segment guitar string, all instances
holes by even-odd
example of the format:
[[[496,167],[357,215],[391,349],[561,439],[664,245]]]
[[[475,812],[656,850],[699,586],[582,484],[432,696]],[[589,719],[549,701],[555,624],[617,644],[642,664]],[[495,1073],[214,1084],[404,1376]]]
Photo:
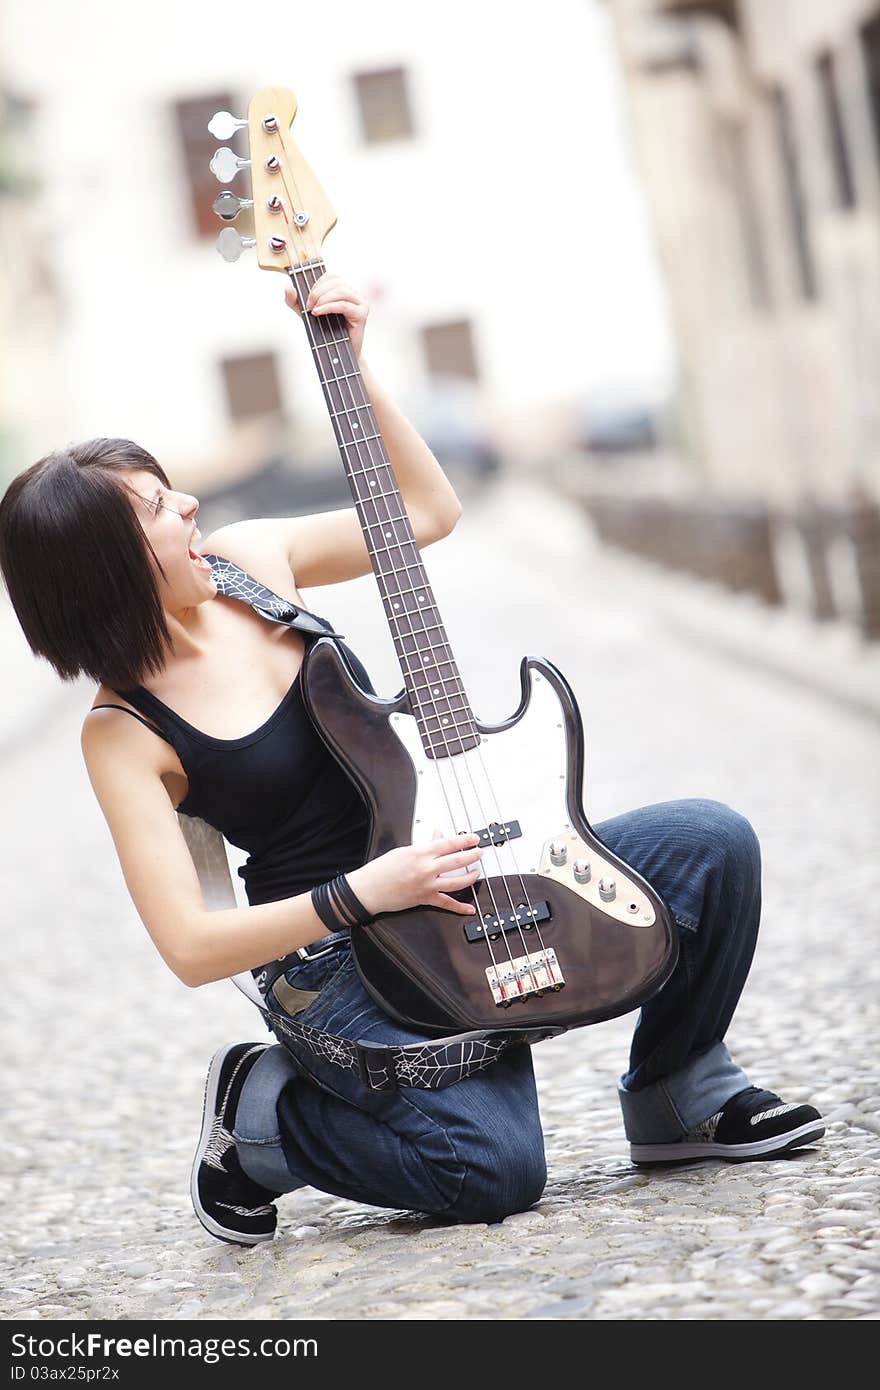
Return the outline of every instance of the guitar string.
[[[502,884],[507,895],[511,911],[510,926],[517,928],[522,949],[526,957],[525,973],[531,977],[532,985],[535,990],[539,988],[528,945],[522,934],[521,915],[511,896],[510,887],[504,865],[502,864],[497,841],[493,840],[490,846],[497,862]],[[524,901],[519,906],[523,909],[525,917],[532,920],[526,922],[529,928],[537,928],[536,933],[542,950],[547,951],[538,923],[537,914],[532,904],[515,856],[510,847],[510,835],[506,833],[500,844],[507,844],[514,868],[514,873],[519,877],[522,894]],[[487,879],[487,887],[495,916],[494,923],[489,922],[488,926],[495,925],[499,930],[511,967],[510,977],[515,981],[518,994],[522,996],[522,988],[517,971],[514,966],[514,961],[509,939],[504,930],[504,920],[499,908],[491,883]],[[474,750],[464,750],[460,756],[480,809],[481,819],[488,828],[490,822],[477,787],[468,753]],[[439,731],[446,747],[450,769],[456,784],[456,789],[468,822],[471,818],[467,811],[467,799],[459,780],[456,766],[457,756],[449,754],[449,744],[446,738],[441,724]],[[478,757],[490,794],[496,805],[499,824],[504,824],[492,779],[488,776],[480,749]],[[439,761],[435,760],[435,766],[446,806],[451,822],[455,824],[454,813],[439,765]],[[545,965],[551,984],[557,984],[551,964],[545,959]],[[349,387],[352,401],[356,410],[363,409],[354,397],[353,390]],[[497,961],[490,944],[489,949],[490,958],[497,971]],[[335,317],[337,323],[343,324],[339,332],[344,332],[344,322],[337,313]],[[412,634],[412,620],[409,611],[404,603],[404,611],[410,619],[410,625]],[[485,933],[488,927],[481,912],[481,924]],[[399,597],[403,598],[407,591],[400,587],[397,592]],[[448,693],[444,693],[451,714],[451,699]],[[341,389],[339,403],[345,407]],[[408,592],[414,595],[416,590],[411,587]],[[333,373],[334,380],[339,384],[339,378]],[[332,335],[333,329],[328,323],[327,327]],[[374,462],[370,450],[370,462]],[[436,604],[429,605],[436,610]],[[356,495],[360,498],[359,489]],[[322,333],[322,341],[326,341]],[[427,630],[423,625],[423,632]],[[334,406],[338,403],[333,401]]]
[[[342,323],[343,341],[339,343],[333,339],[333,328],[331,324],[321,325],[321,343],[317,344],[310,329],[309,320],[311,316],[305,311],[305,296],[301,295],[301,291],[296,279],[296,271],[305,272],[304,277],[311,288],[317,280],[317,268],[313,266],[300,266],[296,268],[289,267],[297,296],[300,300],[304,320],[313,350],[322,345],[329,353],[333,346],[338,349],[344,345],[350,354],[351,348],[350,340],[347,335],[344,316],[337,314],[325,317],[331,317]],[[499,868],[502,883],[507,894],[511,910],[511,930],[515,928],[518,932],[521,944],[526,957],[526,972],[531,976],[532,984],[536,991],[540,988],[534,972],[534,967],[531,961],[528,943],[523,935],[523,931],[519,913],[513,901],[507,876],[501,863],[499,849],[499,845],[493,840],[490,845],[492,849]],[[470,822],[471,817],[467,810],[467,799],[462,789],[454,761],[457,755],[461,757],[479,803],[479,798],[471,769],[467,761],[467,755],[470,750],[462,750],[460,755],[451,754],[450,747],[443,728],[442,719],[436,701],[432,698],[430,703],[434,705],[435,716],[440,724],[440,732],[447,754],[447,758],[456,786],[465,816],[466,821]],[[522,995],[522,989],[517,972],[514,967],[514,960],[507,931],[505,931],[503,914],[499,910],[492,886],[487,876],[486,885],[495,915],[495,924],[499,929],[502,945],[506,948],[509,961],[512,968],[512,974],[518,991]],[[521,873],[516,863],[516,857],[511,848],[509,834],[506,834],[501,843],[507,846],[511,857],[514,861],[514,873],[518,876],[525,901],[522,905],[526,908],[526,914],[534,919],[530,924],[536,931],[542,950],[547,951],[537,921],[537,915],[531,902]],[[483,929],[482,938],[486,943],[490,958],[497,974],[498,964],[488,934],[488,928],[484,921],[477,896],[476,885],[471,883],[470,887]],[[359,464],[363,463],[360,451],[360,445],[365,442],[368,446],[368,457],[371,467],[376,470],[377,464],[368,445],[373,441],[369,438],[355,440],[354,438],[350,441],[343,440],[339,442],[356,449]],[[454,814],[436,756],[433,760],[443,798],[446,804],[451,823],[455,824]],[[337,386],[340,398],[339,403],[343,408],[343,412],[346,416],[351,413],[345,406],[342,382],[351,382],[353,377],[344,375],[340,378],[334,371],[331,378]],[[477,747],[478,756],[487,784],[498,808],[498,799],[482,758],[479,743]],[[418,643],[412,621],[413,612],[420,611],[424,613],[428,610],[408,610],[404,601],[404,613],[410,621],[410,633],[418,649]],[[348,385],[348,390],[352,403],[352,407],[356,413],[369,407],[369,401],[362,404],[356,401],[352,387]],[[383,490],[383,499],[385,503],[385,509],[388,514],[386,520],[393,524],[397,520],[403,521],[404,517],[391,517],[387,503],[388,499]],[[282,164],[282,177],[292,210],[293,204],[291,190],[287,183],[284,164]],[[415,596],[416,590],[410,586],[409,591],[399,588],[397,596],[404,600],[406,591]],[[551,966],[545,961],[545,966],[552,982],[556,983]],[[356,484],[356,497],[363,504],[367,499],[360,498],[360,491]],[[481,815],[488,829],[489,823],[488,819],[483,813],[482,805],[480,805]],[[380,462],[390,471],[390,464],[386,459],[380,458]],[[333,399],[332,394],[328,388],[328,394],[335,412],[336,403]],[[320,255],[312,252],[312,260],[321,261]],[[378,498],[372,498],[378,517]],[[444,694],[447,704],[451,706],[451,700],[448,694]],[[292,230],[285,210],[284,214],[289,230]],[[341,428],[336,427],[333,432],[342,435]],[[313,272],[314,278],[309,282],[309,269]],[[390,602],[394,595],[386,594],[386,600]],[[427,635],[427,628],[423,622],[422,632]],[[311,322],[316,325],[319,321],[312,316]],[[423,703],[417,699],[418,706],[423,709]],[[436,609],[436,604],[431,603],[428,607]],[[352,361],[351,365],[357,370],[356,362]],[[461,684],[460,677],[455,677],[459,685]],[[303,234],[303,240],[308,241],[307,235]],[[334,424],[338,417],[334,414],[333,418]],[[398,539],[395,529],[394,534],[396,542]],[[392,485],[395,482],[392,471]],[[381,575],[386,584],[387,589],[387,580]],[[295,189],[295,177],[292,181]],[[389,619],[394,616],[389,612]],[[320,363],[320,357],[318,358],[319,365],[325,365]],[[371,523],[381,525],[382,522]],[[396,494],[400,503],[399,493]],[[459,741],[464,742],[460,735]],[[465,695],[462,687],[461,694]],[[337,360],[333,358],[331,364]],[[479,739],[478,732],[474,730]],[[450,709],[450,714],[455,712]],[[499,817],[499,825],[502,823]]]
[[[494,784],[486,769],[481,749],[478,744],[476,749],[465,750],[459,754],[450,754],[447,759],[455,781],[458,793],[466,819],[470,820],[467,810],[467,799],[458,779],[456,765],[460,758],[469,780],[480,811],[481,820],[488,827],[489,821],[478,786],[474,777],[471,762],[471,754],[476,753],[490,796],[494,800],[499,826],[503,826],[503,819]],[[535,928],[541,949],[546,950],[538,921],[515,856],[509,834],[506,833],[500,844],[507,846],[514,863],[514,872],[512,876],[518,876],[523,896],[525,900],[520,906],[525,909],[526,916],[532,916],[535,920],[526,924],[531,928]],[[511,923],[518,927],[523,950],[529,955],[529,948],[522,934],[520,914],[511,897],[504,866],[501,862],[498,844],[494,841],[491,846],[495,856],[511,908]],[[440,781],[450,819],[455,824],[454,812],[442,776],[441,765],[435,759],[435,765]],[[489,886],[495,915],[495,925],[500,928],[502,924],[502,917],[490,885]],[[539,987],[530,963],[526,968],[536,988]],[[504,937],[509,961],[513,965],[513,958],[508,939]],[[545,962],[551,982],[556,983],[551,964]],[[407,592],[415,594],[416,590],[411,588],[407,590],[399,590],[397,596],[404,597]],[[423,612],[428,610],[409,610],[405,609],[406,616],[411,618],[411,612]],[[494,956],[490,946],[490,953],[493,963],[497,966]],[[444,736],[447,752],[450,746]],[[436,610],[436,603],[429,606]],[[338,314],[334,318],[341,319]],[[445,696],[449,703],[449,695]]]
[[[306,295],[302,293],[301,288],[296,278],[297,269],[302,273],[310,289],[318,279],[316,267],[288,267],[302,311],[302,317],[306,327],[308,337],[319,366],[330,370],[336,361],[332,349],[337,348],[337,356],[341,347],[344,345],[353,358],[350,341],[346,329],[344,317],[337,314],[330,316],[343,324],[342,335],[344,342],[336,342],[333,333],[333,326],[329,324],[319,323],[319,319],[306,311],[305,305]],[[384,509],[387,514],[384,522],[379,521],[378,497],[372,498],[377,520],[371,524],[365,514],[364,519],[371,530],[373,525],[380,526],[390,523],[395,543],[399,549],[400,541],[397,532],[395,522],[404,520],[404,516],[393,517],[388,506],[388,498],[382,489]],[[373,470],[377,471],[377,464],[373,456],[370,446],[373,441],[369,439],[360,439],[352,442],[357,452],[359,466],[364,463],[360,452],[360,444],[367,443],[368,460]],[[452,826],[455,822],[449,799],[439,771],[438,762],[435,756],[433,761]],[[339,377],[336,372],[329,373],[339,390],[339,403],[344,409],[345,405],[342,382],[346,381],[350,382],[354,378],[347,376]],[[404,591],[400,587],[398,595],[404,603],[404,612],[409,619],[411,630],[410,634],[418,652],[418,643],[412,621],[412,615],[406,608]],[[306,249],[312,259],[320,262],[321,258],[312,241],[311,248],[308,244],[311,238],[310,233],[304,233],[300,228],[303,241],[307,243]],[[291,211],[293,210],[293,195],[288,184],[286,167],[282,161],[281,172]],[[436,704],[436,700],[429,701],[434,705],[435,715],[441,727],[440,731],[449,757],[449,745],[442,730],[442,718]],[[474,884],[470,884],[470,889],[474,898],[477,919],[483,921],[482,915]],[[494,951],[484,931],[483,938],[486,942],[493,967],[498,971],[498,962],[495,957]],[[492,888],[487,879],[487,887],[497,920],[500,916]],[[353,388],[349,385],[348,390],[352,404],[356,412],[360,409],[365,409],[367,405],[361,406],[355,399]],[[324,347],[330,359],[330,363],[323,363],[317,350],[319,346]],[[363,508],[367,499],[361,497],[359,484],[355,483],[355,496]],[[386,592],[388,589],[388,581],[386,577],[381,571],[381,562],[377,560],[377,565],[380,572],[378,577],[382,579]],[[334,433],[338,436],[342,435],[341,427],[336,425],[337,417],[334,413],[332,420],[334,427]],[[394,597],[389,591],[383,595],[390,611]],[[331,407],[335,412],[336,403],[329,388],[328,381],[326,393],[331,401]],[[508,955],[512,963],[512,956],[509,946],[505,939],[505,934],[502,930],[501,937],[508,950]],[[407,659],[404,664],[415,685],[414,674],[409,668],[409,663]],[[394,619],[394,612],[388,611],[389,620],[395,620],[399,629],[401,621]],[[388,462],[382,458],[380,449],[380,463],[390,470]],[[283,211],[288,227],[288,231],[292,231],[286,210]],[[296,190],[296,183],[295,176],[291,173],[291,182]],[[315,333],[320,333],[321,340],[320,345],[316,340]],[[401,640],[402,654],[408,656]],[[421,709],[422,703],[416,696],[416,703]],[[318,376],[322,378],[322,387],[325,383],[321,371]],[[349,443],[342,438],[338,441],[344,444]],[[469,824],[470,816],[466,814],[465,819]],[[310,268],[313,272],[311,280],[309,274]],[[357,370],[356,362],[350,364]],[[423,623],[422,632],[427,631]],[[332,343],[328,342],[328,336],[332,339]],[[451,703],[447,695],[447,705]],[[347,416],[349,410],[343,410]],[[463,808],[466,805],[462,797]],[[414,595],[415,589],[409,591]],[[460,686],[460,678],[456,678]],[[398,493],[398,503],[401,500]],[[422,670],[423,678],[426,673]],[[462,688],[461,695],[465,693]]]
[[[531,976],[533,985],[537,990],[538,984],[531,961],[528,958],[530,953],[525,939],[522,934],[522,928],[519,914],[510,893],[510,888],[504,868],[501,863],[499,849],[497,843],[493,841],[491,847],[496,858],[504,887],[507,894],[511,909],[511,923],[518,931],[522,947],[527,959],[526,972]],[[514,862],[514,871],[520,880],[520,884],[525,902],[520,905],[526,909],[526,916],[535,919],[527,925],[537,928],[537,934],[542,950],[546,950],[537,920],[537,916],[531,903],[523,879],[516,862],[516,857],[510,850],[510,837],[508,833],[500,843],[508,845],[509,851]],[[506,948],[509,962],[513,967],[513,957],[508,937],[503,929],[503,918],[494,895],[491,883],[487,880],[487,886],[495,915],[495,925],[499,928],[503,944]],[[453,759],[457,756],[449,753],[449,745],[441,724],[440,733],[446,748],[448,759],[465,816],[466,820],[470,821],[470,816],[467,812],[467,799],[463,791],[457,773]],[[489,820],[485,814],[470,764],[468,758],[468,752],[474,750],[464,750],[460,755],[480,806],[481,816],[488,828]],[[329,352],[331,346],[340,346],[333,337],[333,325],[329,324],[321,326],[321,345]],[[454,814],[440,770],[438,760],[435,759],[435,766],[440,784],[440,788],[447,806],[447,811],[453,824],[455,824]],[[487,772],[480,751],[478,756],[490,793],[494,799],[499,816],[499,824],[501,823],[500,808],[495,790],[492,781]],[[343,411],[346,415],[350,413],[346,408],[340,382],[353,379],[344,375],[341,379],[334,371],[331,378],[339,388],[340,399],[339,404],[343,407]],[[345,335],[345,325],[344,318],[338,314],[331,316],[342,326],[340,330],[343,334],[343,342],[350,353],[350,341]],[[349,386],[349,392],[354,410],[357,411],[368,408],[368,403],[361,404],[355,400],[353,389]],[[309,281],[309,269],[317,276],[317,267],[299,267],[300,270],[305,272],[304,277],[311,287],[316,281],[314,277]],[[353,439],[350,443],[355,447],[358,453],[358,462],[363,462],[360,455],[360,443],[369,443],[370,439],[358,440]],[[497,971],[497,963],[491,945],[484,934],[493,964]],[[410,620],[411,634],[415,640],[415,633],[412,627],[412,613],[404,605],[404,612]],[[416,590],[411,587],[408,591],[399,588],[397,596],[403,598],[406,592],[415,595]],[[551,966],[545,961],[546,967],[552,983],[556,983]],[[512,970],[513,977],[516,981],[518,992],[523,993],[515,970]],[[376,464],[372,456],[372,451],[368,449],[369,461],[375,470]],[[309,336],[314,349],[317,345],[310,331]],[[361,499],[359,488],[357,489],[356,496],[362,503],[367,499]],[[386,519],[392,522],[396,520],[403,520],[402,517],[394,518],[390,516]],[[451,699],[447,693],[445,697],[447,704],[451,706]],[[436,701],[432,700],[431,702],[435,707],[436,715],[439,719],[439,711],[436,711]],[[329,392],[333,407],[338,403],[332,399],[332,392]],[[382,458],[381,462],[388,468],[390,464]],[[294,270],[294,282],[299,297],[299,290],[296,283]],[[326,333],[330,333],[330,344],[328,344]],[[380,577],[387,583],[385,576],[380,573]],[[389,593],[386,597],[390,600],[394,596]],[[318,320],[313,318],[312,323],[317,324]],[[371,525],[380,525],[385,523],[377,522]],[[486,931],[481,912],[481,921]],[[378,499],[373,497],[374,506]],[[308,329],[308,317],[306,316],[307,331]],[[422,631],[426,632],[427,628],[423,626]],[[436,610],[436,604],[430,605]],[[456,677],[456,679],[460,685],[460,678]],[[320,261],[320,257],[312,258]],[[352,361],[351,366],[357,366]],[[290,197],[290,192],[288,188],[288,197]],[[428,611],[415,609],[414,611]],[[331,361],[336,362],[335,357]],[[390,613],[388,617],[394,617]],[[349,441],[342,441],[349,444]],[[378,507],[375,508],[378,514]],[[450,708],[450,713],[454,712]]]
[[[465,821],[470,822],[471,818],[467,811],[467,800],[458,779],[453,759],[460,755],[467,767],[467,752],[457,755],[450,754],[450,747],[441,723],[439,731],[446,747],[449,764],[456,782],[458,793],[465,815]],[[456,819],[447,788],[442,777],[439,760],[435,757],[434,762],[435,772],[438,778],[441,793],[446,804],[447,813],[449,816],[451,825],[455,827]],[[501,927],[503,918],[491,883],[487,879],[487,887],[495,916],[495,924]],[[490,959],[497,975],[498,971],[499,963],[491,944],[487,939],[485,933],[487,929],[482,912],[480,912],[480,923],[484,931],[483,939],[487,941],[487,946]],[[407,609],[404,601],[404,613],[409,620],[410,624],[410,634],[418,648],[418,644],[412,621],[412,612],[423,611],[428,611],[415,609],[411,611]],[[513,966],[513,955],[510,946],[510,939],[502,933],[503,941],[511,967]],[[510,899],[510,888],[504,876],[504,868],[499,861],[499,865],[502,876],[502,883]],[[400,587],[397,592],[396,596],[403,600],[407,592],[415,595],[415,589],[410,588],[408,591]],[[511,906],[512,914],[511,919],[515,924],[519,925],[519,916],[511,898]],[[390,604],[395,596],[394,591],[389,591],[387,598]],[[529,972],[532,976],[533,982],[536,988],[538,983],[534,976],[531,966],[529,966]],[[385,518],[392,523],[397,520],[403,520],[403,517],[389,517]],[[361,500],[359,489],[356,494],[363,503],[371,497],[368,493],[366,498]],[[338,315],[334,315],[333,318],[340,323],[344,323],[344,320]],[[379,577],[383,580],[387,589],[387,578],[380,572]],[[373,499],[375,508],[378,514],[378,498]],[[413,674],[410,665],[409,660],[405,664],[411,675]],[[527,953],[528,949],[525,940],[522,938],[523,948]],[[334,330],[333,326],[328,324],[326,328],[332,334]],[[451,712],[451,699],[447,694],[446,699]],[[499,859],[497,847],[493,846],[495,853],[496,859]],[[373,525],[384,525],[386,522],[376,521]],[[395,619],[398,629],[401,625],[400,619]],[[521,986],[517,982],[517,987],[520,993],[522,993]],[[437,708],[436,701],[432,700],[431,703]],[[308,281],[309,277],[307,272],[304,278]],[[422,676],[426,674],[423,668],[421,668]],[[422,631],[426,633],[427,629],[423,626]],[[389,617],[394,618],[393,613],[389,613]],[[394,535],[397,540],[396,530],[395,530]],[[388,511],[387,504],[384,510]],[[470,769],[468,766],[468,772],[470,776]],[[479,909],[479,903],[477,899],[477,906]],[[326,339],[322,337],[322,341],[326,341]],[[471,780],[473,784],[473,778],[471,775]],[[488,825],[488,818],[485,823]],[[401,632],[401,636],[406,635]],[[436,607],[434,604],[429,606]],[[470,885],[473,890],[473,885]]]
[[[441,792],[443,795],[450,821],[453,826],[456,824],[456,820],[451,802],[440,772],[439,763],[435,756],[434,763],[434,767],[439,779]],[[389,514],[384,520],[378,520],[372,523],[366,518],[368,526],[383,526],[389,523],[393,525],[395,521],[404,521],[403,517],[395,517]],[[385,595],[389,607],[391,606],[395,597],[405,600],[406,591],[401,587],[396,594],[392,591],[388,591]],[[412,613],[406,608],[404,603],[404,614],[409,620],[411,629],[410,634],[413,638],[418,648],[417,635],[413,628],[412,619]],[[377,514],[379,510],[378,505],[379,498],[370,498],[368,493],[366,498],[361,498],[359,488],[356,495],[363,505],[367,500],[372,500]],[[499,915],[498,905],[490,884],[486,883],[489,890],[497,920]],[[492,948],[491,944],[488,945],[489,953],[494,969],[498,970],[499,963]],[[322,325],[321,329],[322,335],[322,340],[320,344],[315,344],[315,346],[326,346],[326,339],[323,335],[325,327],[332,335],[333,329],[332,325]],[[446,746],[447,753],[449,753],[450,746],[441,725],[439,732]],[[406,660],[405,665],[415,685],[414,672],[410,665],[409,660]],[[395,617],[394,613],[389,613],[389,618],[396,623],[398,630],[401,625],[401,620]],[[461,798],[463,806],[466,813],[466,803],[459,784],[459,794]],[[379,578],[383,581],[386,589],[388,584],[387,577],[380,572]],[[309,266],[304,277],[308,283],[315,283],[309,280],[308,270],[313,269]],[[507,945],[508,955],[512,963],[513,958],[509,947],[509,943],[504,943]],[[395,530],[386,534],[393,534],[399,545],[399,539]],[[338,315],[328,316],[328,318],[332,317],[339,320],[342,317]],[[370,461],[373,467],[377,467],[371,455]],[[387,501],[386,497],[384,510],[388,512]],[[436,710],[437,704],[436,700],[431,701]],[[425,674],[424,668],[421,668],[421,673],[424,678]],[[409,592],[415,594],[416,590],[410,588]],[[466,814],[465,819],[470,822],[470,816]],[[447,703],[451,705],[449,697],[447,695]],[[408,657],[411,654],[407,654],[404,648],[404,655]],[[426,633],[427,629],[423,626],[422,631]],[[402,637],[408,634],[403,633],[398,633]],[[469,885],[473,893],[474,885]],[[477,901],[476,905],[479,911],[479,902]],[[429,733],[433,743],[434,741],[433,736]],[[436,717],[440,718],[438,709]],[[482,912],[479,919],[482,921]],[[338,382],[338,377],[333,379]],[[450,709],[450,714],[454,712]],[[427,686],[430,687],[430,681]]]

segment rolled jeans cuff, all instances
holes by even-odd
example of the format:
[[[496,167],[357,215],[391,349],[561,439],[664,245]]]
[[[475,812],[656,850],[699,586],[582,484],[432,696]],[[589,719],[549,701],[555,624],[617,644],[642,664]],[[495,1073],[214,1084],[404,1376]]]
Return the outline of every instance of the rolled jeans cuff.
[[[233,1135],[239,1160],[244,1171],[252,1180],[273,1191],[281,1193],[295,1190],[307,1185],[291,1172],[284,1155],[277,1114],[277,1103],[285,1084],[298,1077],[292,1058],[282,1044],[270,1045],[257,1060],[244,1082],[236,1110]]]
[[[679,1070],[639,1090],[627,1090],[624,1075],[619,1079],[618,1090],[626,1136],[630,1143],[645,1144],[675,1142],[683,1137],[693,1127],[718,1112],[730,1098],[750,1085],[747,1075],[733,1060],[723,1042],[717,1042],[706,1051],[693,1057]]]

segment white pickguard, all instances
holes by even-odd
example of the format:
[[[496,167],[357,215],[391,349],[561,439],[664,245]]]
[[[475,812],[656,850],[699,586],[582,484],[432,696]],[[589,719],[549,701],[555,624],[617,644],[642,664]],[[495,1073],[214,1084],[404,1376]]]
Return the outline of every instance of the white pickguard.
[[[655,919],[654,908],[642,890],[582,839],[570,822],[566,801],[567,750],[563,714],[555,688],[539,673],[529,667],[530,702],[522,718],[511,728],[482,736],[479,748],[446,758],[426,757],[414,716],[403,713],[392,713],[389,723],[414,763],[418,785],[410,837],[413,844],[429,842],[437,829],[446,835],[480,830],[494,823],[518,822],[523,834],[507,843],[484,846],[479,877],[539,873],[565,884],[606,914],[628,924],[651,925]],[[575,881],[574,863],[586,859],[591,873],[586,884]],[[615,896],[610,901],[600,895],[599,883],[614,882]],[[565,848],[564,863],[556,864],[551,861],[550,845]]]

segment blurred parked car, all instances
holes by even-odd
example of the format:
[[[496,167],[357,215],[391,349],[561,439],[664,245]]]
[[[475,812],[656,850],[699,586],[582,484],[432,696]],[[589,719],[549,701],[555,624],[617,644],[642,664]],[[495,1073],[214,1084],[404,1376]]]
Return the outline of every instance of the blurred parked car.
[[[661,440],[663,408],[659,403],[621,399],[592,399],[582,407],[579,424],[578,441],[580,447],[592,453],[614,455],[649,451],[657,448]]]
[[[422,436],[453,482],[483,481],[498,472],[502,461],[501,455],[481,417],[481,403],[479,389],[471,382],[460,378],[434,377],[425,391],[405,403],[404,412]]]

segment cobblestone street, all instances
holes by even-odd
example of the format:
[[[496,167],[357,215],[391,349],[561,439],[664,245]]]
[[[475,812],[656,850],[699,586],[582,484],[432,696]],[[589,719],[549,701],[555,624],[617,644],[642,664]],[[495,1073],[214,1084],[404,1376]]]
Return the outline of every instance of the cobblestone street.
[[[645,803],[694,796],[721,799],[748,817],[761,840],[764,867],[762,931],[752,972],[726,1042],[754,1083],[819,1106],[829,1121],[824,1141],[787,1158],[736,1165],[712,1160],[647,1173],[630,1165],[616,1094],[635,1017],[576,1031],[534,1049],[550,1176],[536,1207],[495,1226],[446,1226],[411,1214],[355,1205],[306,1188],[280,1199],[277,1240],[249,1251],[214,1241],[192,1215],[188,1186],[208,1060],[221,1042],[269,1038],[255,1009],[227,982],[189,991],[164,966],[134,911],[82,762],[78,729],[95,687],[84,683],[62,693],[40,735],[7,752],[0,803],[7,982],[3,1053],[11,1060],[0,1164],[13,1181],[3,1203],[3,1313],[8,1318],[859,1319],[878,1315],[880,1072],[877,1062],[880,726],[843,704],[691,641],[653,614],[645,569],[619,585],[622,560],[605,558],[576,509],[529,484],[514,481],[469,502],[455,532],[424,555],[474,709],[482,719],[500,719],[516,708],[520,657],[540,653],[559,665],[578,697],[588,742],[584,808],[593,823]],[[305,592],[306,603],[339,626],[384,695],[401,685],[374,580]]]

